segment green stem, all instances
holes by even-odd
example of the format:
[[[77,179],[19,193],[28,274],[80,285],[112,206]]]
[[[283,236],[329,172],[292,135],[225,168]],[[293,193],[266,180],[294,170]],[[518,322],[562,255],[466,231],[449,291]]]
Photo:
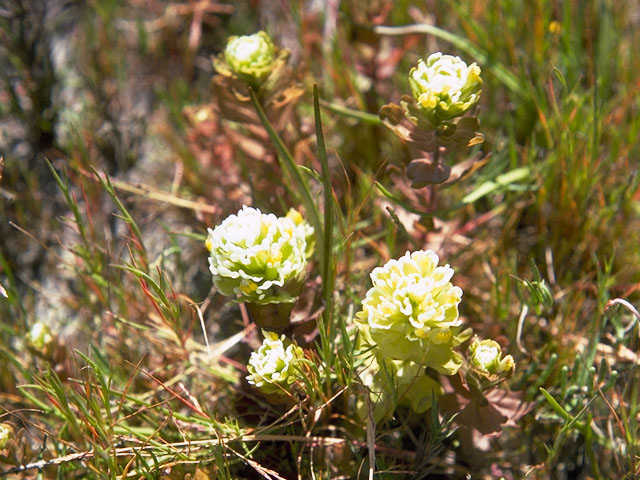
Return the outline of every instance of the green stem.
[[[267,304],[245,303],[246,308],[254,322],[259,328],[277,332],[279,334],[283,332],[286,328],[290,326],[290,318],[294,303],[275,303]]]
[[[347,107],[323,100],[320,100],[319,102],[321,106],[333,112],[343,116],[356,119],[368,124],[377,125],[382,125],[383,123],[378,115],[365,112],[359,110],[351,109]]]
[[[331,180],[323,133],[317,85],[313,85],[314,113],[318,154],[321,165],[323,189],[324,212],[323,250],[324,254],[322,265],[322,285],[325,308],[323,315],[325,324],[319,326],[323,342],[323,350],[325,354],[325,362],[331,364],[329,357],[332,351],[329,332],[333,310],[333,281],[334,277],[332,257],[333,245],[333,200]]]
[[[283,141],[274,129],[265,113],[255,92],[251,87],[249,89],[251,100],[256,111],[266,131],[276,148],[281,166],[291,177],[307,213],[310,223],[313,227],[316,238],[316,242],[319,247],[319,252],[320,262],[322,263],[324,258],[322,228],[317,207],[312,197],[307,183],[301,173],[291,154],[288,150]]]

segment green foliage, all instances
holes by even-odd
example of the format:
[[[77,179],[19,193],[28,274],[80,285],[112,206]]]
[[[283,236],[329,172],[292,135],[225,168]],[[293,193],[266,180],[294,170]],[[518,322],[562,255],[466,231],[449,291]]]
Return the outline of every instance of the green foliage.
[[[364,1],[318,2],[189,2],[110,0],[68,5],[21,0],[0,5],[0,203],[0,324],[0,476],[54,478],[192,478],[465,478],[466,474],[512,478],[636,478],[640,473],[639,320],[640,248],[639,100],[638,9],[634,3],[596,0],[582,2],[473,0],[469,2]],[[207,262],[206,233],[245,204],[283,218],[294,207],[314,228],[314,248],[288,309],[263,310],[231,301],[215,291]],[[431,249],[455,269],[455,284],[465,293],[455,300],[454,331],[440,357],[420,364],[393,356],[371,372],[371,356],[387,348],[413,357],[403,333],[393,343],[378,334],[373,351],[357,325],[372,281],[368,274],[405,253]],[[482,68],[482,94],[454,105],[464,149],[451,140],[402,137],[404,112],[393,125],[378,111],[411,91],[410,68],[439,50]],[[284,391],[260,392],[247,381],[247,363],[262,341],[253,319],[287,315],[284,333],[300,347]],[[267,30],[273,38],[247,69],[224,53],[228,37],[248,35]],[[434,172],[413,171],[414,189],[404,172],[426,144],[453,148],[437,158],[449,176],[437,186]],[[465,358],[469,326],[477,334],[505,367]],[[214,70],[212,58],[224,59],[237,72]],[[490,421],[497,421],[498,435],[481,437]],[[478,429],[467,426],[475,413]]]

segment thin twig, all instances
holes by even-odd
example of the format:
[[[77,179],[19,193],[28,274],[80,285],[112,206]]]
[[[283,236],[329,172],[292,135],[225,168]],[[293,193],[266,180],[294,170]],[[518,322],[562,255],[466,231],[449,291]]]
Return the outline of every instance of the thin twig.
[[[110,178],[111,183],[116,189],[142,196],[152,200],[158,201],[180,207],[211,214],[216,214],[220,211],[217,206],[199,202],[192,201],[178,197],[172,194],[153,189],[149,186],[139,183],[136,185],[132,185],[120,180],[114,178]],[[99,179],[91,173],[81,168],[75,169],[85,177],[94,180]]]
[[[621,305],[628,309],[636,318],[630,324],[625,327],[624,332],[626,333],[632,329],[640,320],[640,313],[632,304],[625,300],[620,298],[614,298],[616,299],[609,300],[605,306],[605,312],[611,307],[616,304]]]
[[[528,356],[530,356],[529,352],[523,347],[521,340],[523,329],[524,321],[528,312],[529,307],[525,304],[522,308],[518,322],[516,336],[516,343],[517,347],[520,351]]]
[[[197,304],[193,304],[194,309],[195,308],[199,318],[201,328],[203,333],[209,359],[211,359],[211,351],[207,333],[204,320],[203,315],[201,310]]]

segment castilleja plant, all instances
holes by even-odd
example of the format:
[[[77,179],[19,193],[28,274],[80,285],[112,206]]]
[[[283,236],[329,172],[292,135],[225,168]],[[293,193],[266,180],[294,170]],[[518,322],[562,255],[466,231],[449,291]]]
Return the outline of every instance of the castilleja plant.
[[[439,265],[439,257],[432,250],[412,252],[373,270],[371,276],[373,287],[368,291],[355,320],[359,333],[360,348],[364,367],[359,373],[362,384],[368,388],[370,402],[359,401],[358,411],[361,416],[368,414],[368,405],[372,405],[374,420],[379,421],[391,415],[397,405],[407,404],[415,414],[422,414],[431,407],[434,396],[442,396],[441,405],[450,414],[459,414],[459,424],[473,427],[485,434],[499,432],[501,425],[514,421],[528,411],[529,406],[522,403],[519,394],[496,388],[513,374],[516,365],[511,355],[503,355],[500,345],[495,340],[481,340],[474,338],[468,350],[467,360],[454,349],[471,337],[471,329],[462,330],[462,321],[459,317],[458,308],[463,291],[451,282],[454,272],[450,265]]]
[[[278,131],[290,124],[294,106],[304,92],[298,85],[294,72],[288,63],[290,52],[286,49],[278,48],[266,32],[261,31],[251,35],[229,37],[225,50],[213,59],[213,65],[218,74],[211,79],[217,103],[217,107],[225,119],[255,127],[261,124],[250,99],[249,88],[254,91],[270,121]]]
[[[474,338],[469,348],[468,356],[469,370],[469,375],[473,375],[477,379],[482,391],[486,391],[511,376],[515,368],[515,363],[513,358],[510,354],[503,357],[501,346],[494,340],[481,340]]]
[[[285,337],[274,332],[263,330],[264,339],[262,345],[255,351],[251,353],[247,367],[249,374],[246,378],[249,383],[267,394],[274,393],[285,394],[291,390],[294,383],[300,379],[302,374],[301,365],[304,359],[304,353],[303,349]]]
[[[476,336],[472,341],[468,351],[466,362],[457,375],[447,378],[444,382],[445,395],[439,400],[443,410],[451,414],[457,414],[456,420],[460,425],[472,428],[485,435],[500,436],[505,425],[513,425],[532,408],[531,404],[522,401],[521,393],[499,388],[500,384],[511,377],[515,369],[515,361],[511,355],[503,355],[502,348],[495,340],[479,340]]]
[[[313,228],[308,225],[297,211],[292,210],[284,217],[261,213],[258,209],[244,206],[236,215],[231,215],[214,229],[208,229],[208,236],[205,243],[210,253],[209,262],[214,285],[220,293],[234,298],[247,304],[255,322],[262,328],[280,329],[289,325],[289,316],[294,303],[298,296],[307,273],[307,261],[311,251],[310,240],[313,236]],[[260,308],[268,305],[276,306],[270,309]]]
[[[481,94],[482,81],[480,68],[475,63],[468,66],[464,61],[457,57],[437,52],[422,60],[409,73],[409,83],[413,96],[402,95],[400,105],[390,104],[381,107],[380,117],[385,125],[398,136],[419,152],[419,157],[412,160],[409,164],[406,172],[413,188],[420,188],[430,184],[438,184],[457,180],[476,167],[479,160],[463,162],[452,177],[452,169],[441,160],[446,152],[461,151],[469,147],[483,142],[483,136],[478,132],[479,124],[477,118],[469,115],[477,104]]]
[[[276,48],[271,39],[266,32],[261,31],[255,34],[244,36],[233,36],[228,39],[228,42],[223,54],[224,62],[217,58],[214,64],[219,73],[223,72],[229,75],[234,75],[255,87],[259,87],[266,79],[274,68],[277,54]]]
[[[438,266],[439,259],[435,252],[429,250],[407,253],[398,260],[390,260],[385,266],[375,268],[371,274],[373,285],[366,295],[362,309],[355,317],[364,344],[371,347],[374,354],[385,360],[412,361],[419,365],[432,368],[446,375],[455,374],[462,365],[463,357],[453,349],[470,337],[470,332],[462,330],[458,309],[462,294],[462,290],[450,282],[454,272],[450,265]]]

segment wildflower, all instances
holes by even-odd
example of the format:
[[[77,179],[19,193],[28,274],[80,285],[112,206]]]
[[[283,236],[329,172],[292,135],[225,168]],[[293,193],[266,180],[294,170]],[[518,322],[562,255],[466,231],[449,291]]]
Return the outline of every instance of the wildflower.
[[[515,367],[514,358],[510,355],[502,356],[502,351],[500,346],[495,340],[479,340],[475,337],[469,348],[469,363],[473,369],[485,375],[495,375],[505,377],[510,376]]]
[[[277,54],[276,49],[269,35],[265,31],[261,31],[255,34],[244,36],[233,36],[229,38],[224,53],[224,59],[232,72],[241,79],[253,85],[259,85],[267,78],[273,69]]]
[[[26,336],[27,344],[36,351],[41,354],[46,356],[52,351],[54,344],[54,337],[49,327],[45,324],[41,322],[36,322],[31,328]]]
[[[462,364],[462,357],[452,349],[465,340],[457,327],[461,325],[457,306],[461,300],[462,290],[450,282],[454,272],[450,265],[438,266],[438,257],[432,250],[409,253],[397,260],[391,260],[383,267],[376,267],[371,274],[373,285],[366,295],[362,311],[356,315],[356,321],[365,342],[375,346],[377,352],[383,359],[410,360],[420,365],[429,366],[447,375],[455,374]]]
[[[14,430],[9,424],[5,423],[0,423],[0,450],[5,449],[14,435]]]
[[[481,92],[482,79],[480,78],[481,68],[475,63],[468,65],[457,56],[443,55],[440,51],[429,56],[426,61],[419,60],[418,65],[410,70],[409,81],[413,94],[419,107],[433,125],[438,126],[464,114],[478,102]]]
[[[244,206],[236,215],[231,215],[214,229],[208,229],[207,247],[210,252],[209,262],[214,284],[221,293],[228,296],[235,296],[241,301],[261,304],[293,302],[299,293],[306,273],[307,228],[287,217],[277,217],[272,214],[262,214],[260,210]]]
[[[297,365],[304,356],[303,349],[290,341],[282,334],[279,338],[277,333],[263,330],[264,340],[261,346],[256,351],[252,352],[247,367],[249,374],[246,378],[248,382],[266,393],[284,392],[301,376]]]

